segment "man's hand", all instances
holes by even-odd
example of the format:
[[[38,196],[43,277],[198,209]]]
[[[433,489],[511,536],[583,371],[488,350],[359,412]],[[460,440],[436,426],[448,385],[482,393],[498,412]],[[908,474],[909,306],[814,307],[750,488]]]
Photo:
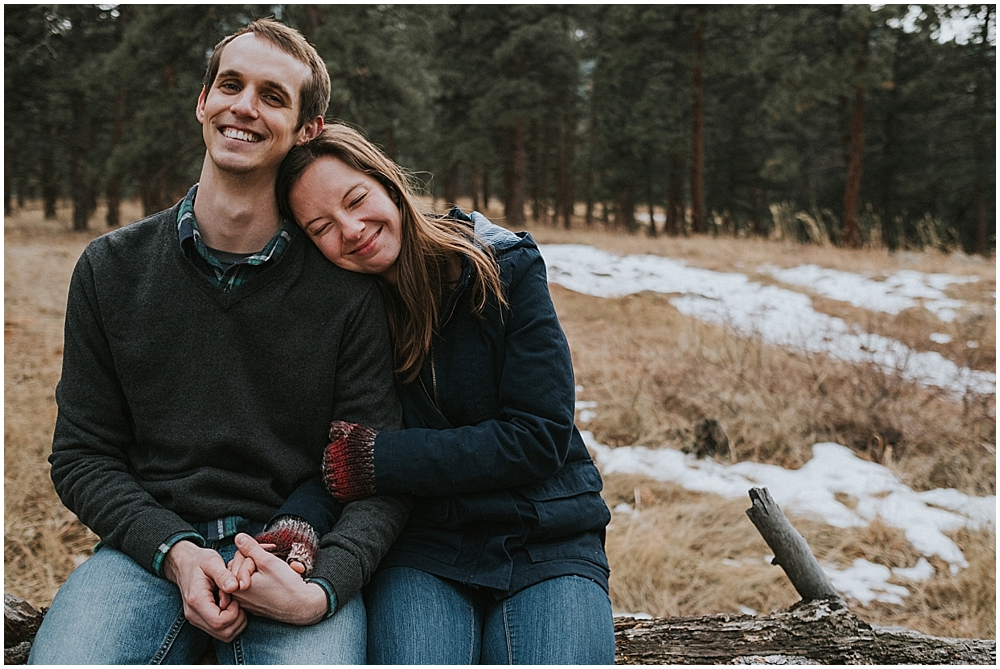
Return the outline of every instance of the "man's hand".
[[[300,625],[310,625],[320,621],[327,612],[328,604],[326,592],[318,584],[306,582],[288,563],[264,550],[258,542],[247,534],[238,534],[234,539],[239,552],[229,567],[243,578],[249,578],[250,584],[244,589],[234,590],[233,598],[240,603],[244,611],[289,624]],[[252,561],[252,568],[244,563]]]
[[[230,573],[220,555],[214,550],[201,548],[189,541],[180,541],[171,548],[164,561],[163,572],[166,578],[177,585],[182,596],[184,615],[190,623],[220,641],[229,642],[236,638],[247,626],[247,614],[230,595],[239,588],[236,578]]]

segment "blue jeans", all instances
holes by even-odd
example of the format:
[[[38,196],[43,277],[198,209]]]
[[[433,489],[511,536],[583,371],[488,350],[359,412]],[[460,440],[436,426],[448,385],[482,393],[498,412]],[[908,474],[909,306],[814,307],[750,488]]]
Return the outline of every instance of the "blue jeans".
[[[578,576],[565,576],[543,581],[499,602],[490,593],[449,581],[415,569],[396,567],[377,572],[365,595],[368,618],[368,664],[567,664],[588,665],[613,663],[615,646],[611,604],[607,593],[593,581]]]
[[[29,659],[30,664],[195,664],[205,654],[209,643],[213,641],[219,664],[362,664],[365,658],[366,618],[362,597],[356,596],[332,617],[308,627],[295,626],[251,615],[247,628],[233,642],[225,643],[215,640],[185,621],[179,590],[173,583],[150,573],[124,554],[104,547],[77,568],[58,592],[35,639]],[[232,542],[218,550],[227,562],[235,553]]]

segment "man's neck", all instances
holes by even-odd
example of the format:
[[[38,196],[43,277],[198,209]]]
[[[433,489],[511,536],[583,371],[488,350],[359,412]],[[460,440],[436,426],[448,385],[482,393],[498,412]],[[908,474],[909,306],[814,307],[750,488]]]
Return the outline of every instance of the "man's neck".
[[[251,253],[261,250],[279,229],[281,222],[274,191],[274,175],[270,174],[263,178],[255,175],[234,175],[220,172],[206,165],[202,171],[194,207],[194,212],[204,243],[211,248],[234,253]]]

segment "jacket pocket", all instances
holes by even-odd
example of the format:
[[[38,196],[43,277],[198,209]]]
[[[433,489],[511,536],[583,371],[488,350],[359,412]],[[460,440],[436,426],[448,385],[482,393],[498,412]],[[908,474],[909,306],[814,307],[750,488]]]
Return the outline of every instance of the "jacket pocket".
[[[554,476],[544,481],[522,488],[521,495],[531,503],[537,517],[537,525],[528,536],[528,543],[549,542],[584,532],[602,530],[610,521],[610,513],[600,494],[603,485],[599,472],[592,462],[588,460],[569,464]]]
[[[584,533],[555,542],[527,544],[524,548],[532,562],[536,563],[554,560],[585,560],[608,570],[609,566],[604,548],[603,533],[593,531]]]

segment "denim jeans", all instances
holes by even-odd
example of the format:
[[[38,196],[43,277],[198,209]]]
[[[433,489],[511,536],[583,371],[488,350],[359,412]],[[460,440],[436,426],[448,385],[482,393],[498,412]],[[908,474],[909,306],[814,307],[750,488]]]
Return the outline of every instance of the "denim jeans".
[[[73,572],[57,594],[36,637],[29,659],[30,664],[193,664],[203,657],[210,642],[214,643],[218,664],[362,664],[365,657],[366,621],[364,605],[361,596],[355,597],[332,617],[311,626],[295,626],[251,615],[247,628],[233,642],[225,643],[215,640],[185,621],[179,590],[173,583],[150,573],[122,553],[106,547],[101,549]],[[218,550],[226,562],[234,555],[235,548],[231,542]]]
[[[368,617],[368,664],[612,664],[614,660],[614,634],[611,604],[606,591],[591,580],[575,576],[565,576],[543,581],[499,602],[489,593],[443,579],[415,569],[394,566],[377,573],[365,594]]]

